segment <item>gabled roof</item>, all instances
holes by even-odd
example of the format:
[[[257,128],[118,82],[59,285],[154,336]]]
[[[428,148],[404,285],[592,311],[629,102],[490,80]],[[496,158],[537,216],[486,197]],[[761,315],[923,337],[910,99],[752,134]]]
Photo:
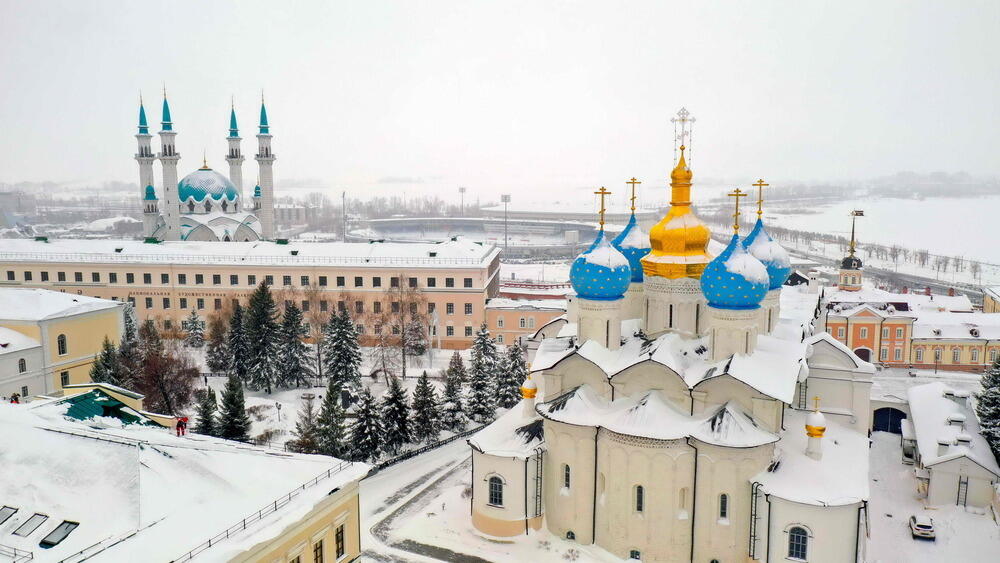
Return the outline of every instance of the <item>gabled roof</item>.
[[[39,321],[125,306],[120,302],[68,293],[35,288],[0,288],[0,321]]]
[[[4,327],[0,327],[0,355],[18,352],[34,348],[41,348],[40,342],[17,331]]]
[[[941,381],[909,388],[907,394],[910,410],[910,416],[915,434],[921,462],[926,466],[931,466],[962,457],[970,459],[1000,478],[1000,468],[985,439],[982,435],[980,425],[967,400],[960,397],[954,400],[944,396],[949,387]],[[964,428],[949,423],[949,417],[957,415],[964,418]],[[957,438],[961,433],[971,438],[968,446],[959,444]],[[939,440],[949,443],[943,454],[938,454]]]

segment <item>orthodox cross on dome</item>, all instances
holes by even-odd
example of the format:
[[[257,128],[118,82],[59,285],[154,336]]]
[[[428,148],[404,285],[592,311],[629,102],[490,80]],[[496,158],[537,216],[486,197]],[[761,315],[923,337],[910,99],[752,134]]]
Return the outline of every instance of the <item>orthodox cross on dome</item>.
[[[677,158],[677,149],[678,145],[685,145],[689,148],[688,157],[688,161],[692,160],[691,141],[693,126],[696,120],[686,108],[682,107],[677,113],[677,115],[670,120],[674,125],[674,161],[676,164]]]
[[[734,230],[734,234],[738,235],[740,226],[739,223],[739,216],[742,214],[739,210],[739,206],[740,198],[748,196],[748,194],[742,191],[738,187],[732,192],[728,193],[727,196],[734,197],[735,201],[735,211],[733,215],[734,218],[734,222],[733,226]]]
[[[769,184],[764,182],[763,179],[758,179],[758,181],[752,185],[758,188],[757,213],[759,219],[762,215],[762,204],[763,200],[762,193],[763,188],[769,186]]]
[[[853,257],[855,254],[856,245],[855,234],[855,228],[856,218],[865,216],[863,210],[853,210],[850,214],[852,217],[852,225],[851,238],[849,248],[849,255]]]
[[[630,199],[631,205],[631,211],[634,216],[636,208],[635,204],[636,196],[636,185],[641,184],[641,181],[639,181],[634,177],[625,183],[631,185],[631,195]]]
[[[814,396],[813,398],[815,410],[819,411],[820,396]]]
[[[602,231],[604,230],[605,220],[605,214],[606,210],[605,203],[605,196],[612,194],[603,186],[597,191],[593,193],[600,196],[600,208],[599,212],[600,220],[599,218],[600,230]]]

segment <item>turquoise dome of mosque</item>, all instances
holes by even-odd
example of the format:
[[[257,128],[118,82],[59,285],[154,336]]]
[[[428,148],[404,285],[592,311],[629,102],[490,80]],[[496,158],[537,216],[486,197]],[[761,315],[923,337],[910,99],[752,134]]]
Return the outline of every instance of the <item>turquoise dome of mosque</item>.
[[[228,178],[209,168],[202,168],[185,176],[178,184],[178,194],[180,202],[187,202],[190,198],[199,203],[210,197],[214,200],[220,201],[224,199],[232,202],[239,198],[238,190]]]
[[[780,289],[791,273],[790,259],[787,252],[781,245],[771,238],[764,228],[762,221],[758,218],[754,227],[748,236],[744,238],[742,243],[745,249],[765,265],[769,278],[769,290]]]
[[[709,306],[719,309],[756,309],[767,294],[770,280],[766,266],[747,251],[744,247],[738,235],[734,234],[726,248],[705,267],[700,279],[701,290],[707,301]]]
[[[640,283],[644,280],[641,259],[652,251],[648,234],[644,232],[638,224],[634,213],[625,228],[611,243],[628,261],[631,271],[631,282]]]
[[[632,279],[632,272],[627,258],[608,241],[602,229],[592,245],[573,261],[570,272],[570,283],[579,297],[590,300],[609,301],[620,299],[626,292]]]

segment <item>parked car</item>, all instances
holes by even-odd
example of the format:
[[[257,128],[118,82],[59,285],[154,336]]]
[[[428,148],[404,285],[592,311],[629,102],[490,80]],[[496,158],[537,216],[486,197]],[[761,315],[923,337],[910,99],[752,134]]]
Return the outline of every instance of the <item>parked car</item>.
[[[933,519],[925,515],[914,515],[909,518],[909,525],[913,539],[923,538],[935,540],[935,531]]]

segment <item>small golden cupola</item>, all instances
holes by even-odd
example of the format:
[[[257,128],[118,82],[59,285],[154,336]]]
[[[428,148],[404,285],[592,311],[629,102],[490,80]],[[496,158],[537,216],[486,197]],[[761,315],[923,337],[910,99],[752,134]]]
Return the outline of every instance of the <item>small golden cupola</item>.
[[[698,279],[706,266],[712,259],[707,250],[711,234],[709,229],[695,214],[691,208],[690,190],[693,174],[686,162],[684,153],[686,146],[680,145],[681,154],[677,164],[671,173],[671,206],[666,216],[650,230],[651,251],[641,260],[644,274],[648,276],[657,276],[669,279],[676,279],[685,277]]]
[[[807,415],[805,427],[807,438],[807,446],[806,455],[814,459],[821,459],[823,454],[822,447],[822,439],[825,434],[826,428],[826,423],[824,415],[819,411],[819,397],[814,397],[815,406],[815,410]]]

